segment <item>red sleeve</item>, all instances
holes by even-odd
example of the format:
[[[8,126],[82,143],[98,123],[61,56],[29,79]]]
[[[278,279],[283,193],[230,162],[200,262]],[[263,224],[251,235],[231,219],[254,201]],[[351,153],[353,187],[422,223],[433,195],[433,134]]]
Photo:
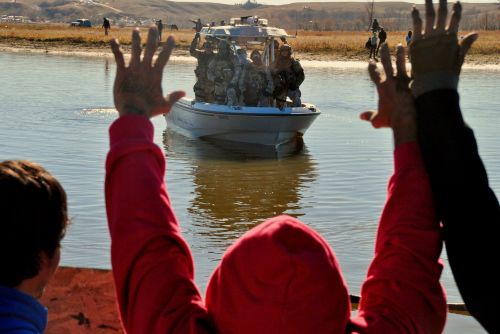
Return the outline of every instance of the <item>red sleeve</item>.
[[[194,273],[192,255],[185,241],[181,236],[177,220],[172,209],[164,181],[165,159],[159,147],[153,143],[153,125],[146,117],[130,115],[122,117],[115,121],[110,129],[110,150],[106,163],[106,205],[111,241],[111,259],[121,319],[127,333],[202,333],[209,332],[208,316],[200,294],[194,282]]]
[[[366,333],[420,333],[425,334],[442,333],[445,324],[447,308],[445,291],[439,282],[442,269],[442,265],[439,259],[442,247],[441,231],[435,214],[429,182],[422,160],[418,145],[413,142],[401,145],[394,151],[395,171],[389,183],[387,201],[384,208],[378,230],[375,249],[375,256],[369,268],[366,280],[362,286],[360,308],[357,316],[352,320],[353,332]]]

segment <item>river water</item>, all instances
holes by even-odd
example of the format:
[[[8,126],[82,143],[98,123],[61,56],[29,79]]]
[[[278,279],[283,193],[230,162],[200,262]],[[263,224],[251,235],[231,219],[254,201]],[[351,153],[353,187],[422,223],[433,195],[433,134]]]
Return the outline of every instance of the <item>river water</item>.
[[[301,152],[267,152],[223,146],[208,142],[187,138],[168,129],[162,116],[154,119],[156,143],[164,148],[168,161],[167,182],[174,208],[195,259],[197,283],[204,292],[208,277],[228,245],[250,228],[269,217],[284,213],[298,217],[321,233],[335,250],[352,294],[358,294],[373,252],[373,242],[379,215],[385,199],[387,181],[392,171],[392,140],[389,130],[373,130],[369,124],[358,120],[359,112],[376,106],[377,96],[374,86],[369,80],[364,66],[309,63],[304,62],[307,77],[302,87],[304,101],[314,103],[322,110],[322,114],[307,132]],[[110,268],[108,232],[106,222],[103,193],[104,163],[108,147],[107,129],[117,116],[113,108],[112,89],[115,69],[113,61],[109,59],[2,53],[0,59],[0,159],[29,159],[41,163],[61,181],[68,193],[70,212],[73,222],[63,242],[62,264],[72,266]],[[461,102],[466,119],[475,131],[493,190],[500,195],[499,95],[500,71],[466,69],[463,73],[460,86]],[[168,67],[164,80],[164,90],[183,89],[190,93],[194,80],[193,75],[194,63],[175,59]],[[446,333],[483,333],[479,325],[470,317],[450,315]],[[462,302],[448,267],[441,278],[451,302]],[[442,255],[447,266],[446,254]]]

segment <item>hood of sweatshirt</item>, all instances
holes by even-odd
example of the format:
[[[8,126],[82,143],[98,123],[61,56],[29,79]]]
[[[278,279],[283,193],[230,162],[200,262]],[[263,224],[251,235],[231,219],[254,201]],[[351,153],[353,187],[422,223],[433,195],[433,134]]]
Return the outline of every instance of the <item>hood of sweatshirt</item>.
[[[229,248],[212,275],[207,288],[206,306],[220,333],[344,333],[350,314],[350,304],[346,285],[341,274],[340,267],[332,250],[323,238],[316,232],[295,218],[283,215],[268,220],[249,231]]]

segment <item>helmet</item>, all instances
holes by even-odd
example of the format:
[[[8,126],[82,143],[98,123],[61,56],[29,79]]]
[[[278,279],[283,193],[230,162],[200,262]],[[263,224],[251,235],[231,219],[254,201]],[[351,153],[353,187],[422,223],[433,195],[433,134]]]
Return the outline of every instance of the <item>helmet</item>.
[[[284,44],[280,46],[279,51],[280,53],[284,51],[288,51],[291,55],[292,51],[292,49],[290,45],[288,44]]]

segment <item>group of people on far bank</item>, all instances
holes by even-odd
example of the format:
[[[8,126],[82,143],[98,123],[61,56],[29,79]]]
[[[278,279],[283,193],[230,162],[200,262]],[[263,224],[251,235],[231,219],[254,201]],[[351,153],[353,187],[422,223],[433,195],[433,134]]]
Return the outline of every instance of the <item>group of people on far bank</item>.
[[[371,27],[372,35],[368,39],[365,45],[366,48],[369,49],[369,58],[374,60],[378,56],[380,47],[386,41],[387,37],[387,33],[383,27],[379,25],[378,20],[374,19]]]
[[[499,333],[496,255],[500,225],[500,205],[489,183],[473,132],[464,120],[459,104],[458,82],[465,55],[479,35],[471,33],[459,40],[457,36],[462,7],[456,2],[447,28],[447,2],[441,0],[436,16],[431,0],[426,0],[426,21],[425,30],[418,10],[413,8],[413,34],[409,49],[412,66],[412,78],[406,73],[405,47],[396,47],[396,70],[391,61],[389,47],[384,43],[380,49],[384,76],[373,61],[367,67],[379,95],[378,111],[365,111],[359,116],[377,128],[386,127],[392,130],[394,171],[387,188],[387,200],[380,217],[372,260],[362,286],[358,313],[352,315],[347,286],[335,253],[319,233],[298,219],[285,215],[271,218],[251,229],[229,247],[211,276],[203,299],[195,281],[193,257],[173,209],[165,181],[166,156],[154,142],[154,127],[151,118],[168,112],[185,93],[175,90],[165,97],[161,86],[164,69],[176,44],[171,36],[154,61],[158,45],[158,29],[152,26],[143,53],[139,29],[133,30],[131,59],[127,65],[117,40],[113,38],[111,45],[117,66],[113,95],[118,117],[109,128],[109,150],[105,167],[105,204],[111,243],[111,261],[118,308],[124,332],[134,334],[155,333],[249,333],[435,334],[443,332],[447,315],[446,295],[440,281],[443,264],[440,258],[443,242],[446,247],[449,264],[459,290],[472,316],[490,333]],[[29,161],[7,160],[0,163],[0,333],[44,333],[47,325],[47,309],[38,301],[58,266],[63,238],[69,221],[66,193],[59,181],[40,165]],[[176,85],[173,77],[168,84]],[[315,217],[303,216],[310,221]]]
[[[246,47],[237,47],[224,40],[218,41],[215,48],[215,42],[207,39],[199,49],[198,45],[201,38],[199,33],[196,33],[190,47],[190,54],[198,60],[197,66],[195,70],[196,80],[194,91],[196,101],[230,105],[266,107],[275,105],[281,108],[285,106],[289,97],[293,107],[301,106],[301,97],[300,86],[305,78],[304,71],[298,60],[293,57],[293,50],[283,37],[282,46],[276,41],[268,46],[273,48],[275,59],[268,64],[264,64],[264,55],[257,49],[252,50],[249,57]]]

